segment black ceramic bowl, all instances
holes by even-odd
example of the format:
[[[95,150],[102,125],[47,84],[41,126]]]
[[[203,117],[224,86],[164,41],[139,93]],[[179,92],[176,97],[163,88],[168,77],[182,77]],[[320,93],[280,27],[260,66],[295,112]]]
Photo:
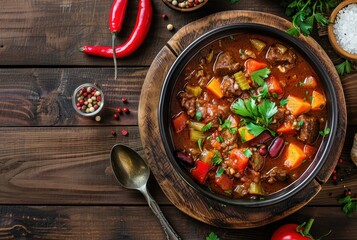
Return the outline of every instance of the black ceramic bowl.
[[[202,194],[221,203],[251,207],[259,207],[274,204],[284,200],[292,196],[301,190],[314,179],[316,175],[324,164],[330,152],[336,132],[338,107],[335,91],[330,78],[324,67],[320,61],[315,55],[302,41],[283,32],[277,29],[262,25],[254,24],[238,24],[234,25],[227,25],[213,30],[201,36],[187,47],[178,57],[170,69],[164,82],[160,97],[159,106],[159,126],[160,132],[167,155],[173,166],[184,180],[192,187]],[[318,75],[323,86],[326,97],[328,114],[327,125],[331,130],[329,135],[324,138],[312,163],[302,175],[294,182],[285,188],[279,191],[265,197],[264,200],[238,199],[231,199],[214,193],[210,191],[205,187],[194,181],[190,174],[179,162],[175,155],[175,150],[172,139],[172,132],[170,108],[172,102],[175,98],[174,90],[179,76],[186,65],[190,60],[194,56],[203,48],[218,39],[226,37],[240,32],[253,32],[272,37],[293,47],[295,51],[300,52],[304,58],[308,61]]]

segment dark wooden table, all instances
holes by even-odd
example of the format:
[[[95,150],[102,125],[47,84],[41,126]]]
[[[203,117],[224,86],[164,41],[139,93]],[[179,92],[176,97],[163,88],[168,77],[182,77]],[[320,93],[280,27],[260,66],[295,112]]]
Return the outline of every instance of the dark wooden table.
[[[109,162],[109,151],[114,144],[121,143],[131,147],[145,157],[141,144],[138,126],[138,106],[141,89],[145,76],[153,59],[174,33],[166,30],[166,25],[172,22],[177,30],[189,22],[216,12],[235,9],[257,10],[285,17],[278,0],[241,0],[236,4],[230,4],[228,0],[210,0],[202,10],[190,14],[173,11],[163,4],[161,0],[154,0],[154,17],[148,38],[137,52],[129,57],[118,61],[119,67],[119,79],[115,81],[112,60],[86,56],[77,50],[84,44],[110,45],[111,38],[107,25],[108,15],[112,0],[61,0],[14,0],[2,2],[0,9],[0,205],[0,239],[164,239],[165,235],[158,221],[139,192],[127,190],[119,186],[114,177]],[[356,78],[342,80],[346,96],[349,116],[346,140],[342,155],[343,163],[338,165],[337,184],[330,180],[314,200],[294,214],[275,223],[254,229],[232,230],[213,227],[188,217],[173,206],[165,196],[154,179],[150,179],[149,188],[167,218],[183,239],[204,239],[212,230],[222,239],[269,239],[273,231],[280,225],[290,222],[300,223],[312,217],[316,220],[312,232],[321,235],[331,229],[332,233],[325,239],[357,239],[357,220],[344,215],[337,201],[346,188],[357,194],[357,171],[350,159],[349,154],[354,134],[357,130],[357,118],[355,112]],[[101,122],[79,117],[71,107],[71,95],[76,86],[86,82],[97,82],[103,89],[106,99]],[[130,1],[120,41],[125,41],[135,23],[137,1]],[[333,52],[326,36],[319,37],[316,31],[313,36],[324,48],[335,64],[342,60]],[[112,117],[118,107],[128,107],[131,114],[121,115],[118,121]],[[128,130],[129,135],[124,137],[120,133],[122,129]],[[163,12],[169,16],[168,21],[161,18]],[[129,99],[126,105],[121,100],[122,96]],[[111,131],[117,131],[117,137],[112,136]]]

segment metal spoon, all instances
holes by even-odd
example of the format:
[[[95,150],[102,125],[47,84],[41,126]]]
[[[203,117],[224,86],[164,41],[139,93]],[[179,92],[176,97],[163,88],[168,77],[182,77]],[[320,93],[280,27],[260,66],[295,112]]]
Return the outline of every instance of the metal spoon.
[[[147,190],[147,182],[150,175],[150,171],[148,167],[142,158],[135,151],[128,147],[121,145],[114,145],[112,149],[110,158],[113,171],[119,183],[124,187],[128,189],[135,189],[140,191],[145,197],[150,207],[155,214],[158,218],[166,234],[168,240],[177,240],[181,239],[179,235],[175,232],[161,211],[158,205]]]

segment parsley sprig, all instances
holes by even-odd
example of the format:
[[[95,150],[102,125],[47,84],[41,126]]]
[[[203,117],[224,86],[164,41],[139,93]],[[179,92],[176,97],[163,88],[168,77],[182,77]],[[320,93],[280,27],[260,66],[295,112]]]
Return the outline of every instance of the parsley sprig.
[[[220,238],[213,232],[212,232],[204,239],[207,240],[220,240]]]
[[[254,82],[260,86],[263,86],[265,83],[264,79],[268,77],[271,71],[269,68],[264,68],[255,71],[250,74],[251,78]]]
[[[314,25],[315,20],[323,26],[329,25],[330,21],[322,15],[328,12],[337,5],[338,1],[336,0],[281,0],[281,5],[286,8],[285,13],[288,16],[292,16],[293,27],[288,30],[287,29],[287,33],[294,36],[299,36],[300,33],[307,36],[310,35]]]
[[[345,60],[345,61],[337,65],[335,65],[336,71],[337,69],[338,74],[342,76],[345,73],[349,74],[351,71],[351,66],[349,61],[347,60]]]
[[[343,204],[342,210],[347,216],[351,217],[353,213],[357,211],[357,198],[354,198],[349,195],[347,196],[338,200],[339,204]]]

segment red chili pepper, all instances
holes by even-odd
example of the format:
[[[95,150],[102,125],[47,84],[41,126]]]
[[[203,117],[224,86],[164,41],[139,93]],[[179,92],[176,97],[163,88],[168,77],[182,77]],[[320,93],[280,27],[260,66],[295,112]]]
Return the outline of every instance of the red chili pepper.
[[[114,0],[114,1],[111,8],[109,19],[109,28],[112,33],[112,49],[114,53],[113,57],[114,61],[115,75],[115,79],[117,79],[117,64],[116,55],[114,51],[115,47],[115,43],[116,33],[118,33],[121,29],[125,14],[128,2],[128,0]]]
[[[210,169],[211,165],[200,160],[198,162],[197,160],[196,168],[192,169],[191,172],[192,176],[199,182],[202,183],[206,180],[208,172]]]
[[[140,0],[138,9],[138,13],[135,26],[131,34],[125,43],[115,48],[116,57],[122,58],[127,56],[131,54],[137,50],[144,41],[149,31],[153,13],[152,3],[151,0]],[[91,55],[100,56],[102,57],[113,58],[113,51],[112,47],[108,46],[84,46],[79,50],[85,53]]]

